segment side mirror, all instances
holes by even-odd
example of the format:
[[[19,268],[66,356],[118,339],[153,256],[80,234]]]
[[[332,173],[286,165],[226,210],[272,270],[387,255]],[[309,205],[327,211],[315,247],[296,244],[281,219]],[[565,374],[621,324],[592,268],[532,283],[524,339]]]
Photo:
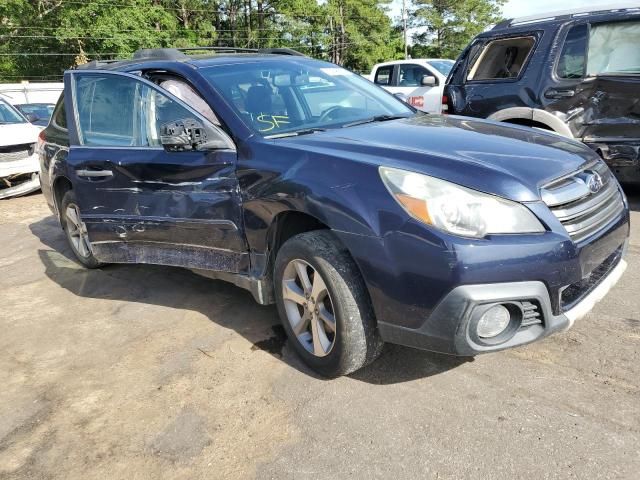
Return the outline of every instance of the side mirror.
[[[177,152],[182,151],[205,150],[223,149],[230,148],[226,139],[220,136],[217,131],[209,127],[194,119],[182,119],[162,125],[160,129],[160,141],[166,151]]]
[[[437,80],[435,76],[429,75],[423,75],[421,81],[421,85],[424,86],[436,86],[437,84]]]
[[[37,115],[33,113],[29,113],[26,115],[26,119],[31,123],[33,123],[41,119],[40,118],[38,115]]]

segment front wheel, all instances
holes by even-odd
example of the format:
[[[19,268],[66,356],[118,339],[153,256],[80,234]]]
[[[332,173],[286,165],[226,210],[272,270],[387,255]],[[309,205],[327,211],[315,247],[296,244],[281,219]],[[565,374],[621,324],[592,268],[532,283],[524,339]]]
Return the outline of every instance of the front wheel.
[[[329,231],[314,231],[292,237],[281,248],[276,257],[274,276],[277,305],[282,322],[294,349],[309,366],[324,376],[331,377],[349,374],[371,362],[379,355],[382,347],[369,297],[360,273],[348,252]]]
[[[82,220],[80,214],[80,210],[77,203],[74,192],[70,190],[64,194],[60,207],[61,222],[71,249],[78,260],[87,268],[96,268],[102,265],[94,256],[91,244],[88,235],[86,225]]]

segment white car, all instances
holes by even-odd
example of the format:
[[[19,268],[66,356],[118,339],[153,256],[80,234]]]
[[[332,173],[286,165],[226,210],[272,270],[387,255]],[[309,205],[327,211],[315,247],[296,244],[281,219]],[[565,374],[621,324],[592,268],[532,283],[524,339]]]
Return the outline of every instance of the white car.
[[[409,60],[399,60],[376,64],[368,78],[372,81],[400,98],[417,109],[430,113],[442,113],[442,99],[444,87],[447,77],[455,62],[449,59],[411,59]]]
[[[39,162],[36,150],[38,136],[41,129],[31,124],[21,113],[8,103],[0,99],[0,199],[27,194],[40,189],[39,174]]]

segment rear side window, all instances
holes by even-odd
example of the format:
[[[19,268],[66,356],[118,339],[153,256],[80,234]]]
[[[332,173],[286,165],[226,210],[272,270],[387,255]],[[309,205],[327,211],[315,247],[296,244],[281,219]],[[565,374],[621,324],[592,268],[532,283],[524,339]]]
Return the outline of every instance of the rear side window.
[[[477,80],[512,79],[518,77],[530,54],[535,44],[535,37],[518,37],[514,38],[502,39],[493,41],[487,44],[469,72],[467,79],[468,81]]]
[[[58,127],[63,129],[67,129],[66,109],[65,108],[64,94],[62,94],[59,100],[53,115],[53,123]]]
[[[391,83],[393,68],[393,66],[384,66],[386,67],[381,67],[377,69],[375,76],[374,83],[381,85],[390,85]]]
[[[587,24],[574,26],[568,33],[557,65],[556,73],[558,77],[564,79],[573,79],[582,78],[585,73],[588,39],[589,30]]]

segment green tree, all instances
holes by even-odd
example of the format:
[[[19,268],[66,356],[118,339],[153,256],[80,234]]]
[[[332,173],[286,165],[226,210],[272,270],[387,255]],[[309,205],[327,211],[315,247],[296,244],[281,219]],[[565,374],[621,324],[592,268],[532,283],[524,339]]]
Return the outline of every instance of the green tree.
[[[95,59],[127,58],[139,48],[208,46],[259,47],[290,47],[317,58],[327,59],[358,71],[367,71],[376,62],[397,57],[402,48],[400,33],[386,14],[391,0],[250,0],[120,0],[112,2],[104,0],[0,0],[0,81],[59,77],[65,69]]]
[[[330,38],[328,55],[331,61],[356,71],[363,72],[370,70],[374,63],[396,58],[402,47],[402,40],[400,34],[392,25],[387,13],[391,0],[328,0],[324,6],[328,16],[328,31]]]
[[[420,28],[421,33],[414,36],[415,43],[411,52],[414,57],[429,57],[456,58],[471,40],[475,36],[483,31],[489,26],[502,20],[501,9],[506,0],[414,0],[413,5],[411,26]]]

